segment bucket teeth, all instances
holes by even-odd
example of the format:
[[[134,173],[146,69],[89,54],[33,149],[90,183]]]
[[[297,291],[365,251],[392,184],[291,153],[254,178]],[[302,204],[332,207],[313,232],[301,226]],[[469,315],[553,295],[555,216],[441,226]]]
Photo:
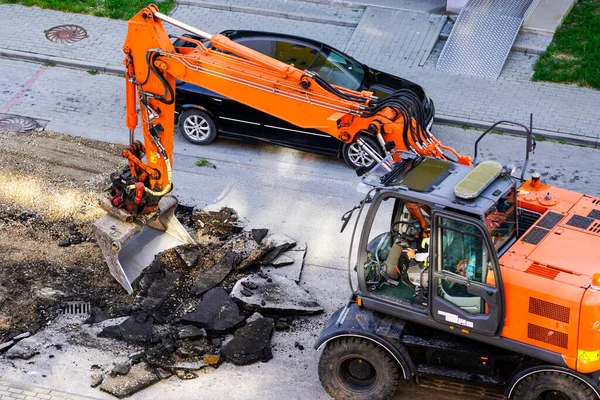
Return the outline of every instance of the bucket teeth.
[[[165,196],[159,203],[159,213],[145,224],[141,222],[126,222],[119,216],[114,216],[108,213],[95,222],[93,226],[93,231],[103,255],[112,275],[125,289],[129,294],[133,293],[132,283],[151,262],[158,253],[181,244],[196,244],[174,215],[174,211],[178,201],[172,196]]]

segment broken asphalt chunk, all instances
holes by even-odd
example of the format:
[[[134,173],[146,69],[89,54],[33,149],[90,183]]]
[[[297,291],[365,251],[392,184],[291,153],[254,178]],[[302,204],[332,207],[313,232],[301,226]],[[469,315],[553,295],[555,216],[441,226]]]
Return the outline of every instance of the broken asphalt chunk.
[[[227,252],[220,261],[213,266],[198,275],[191,289],[191,293],[197,295],[201,295],[221,283],[224,279],[240,261],[240,255],[235,252]]]
[[[299,283],[302,272],[307,249],[306,243],[302,246],[298,246],[286,252],[271,263],[274,267],[269,267],[265,268],[268,273],[272,275],[279,275],[293,280]],[[284,266],[280,265],[275,266],[281,256],[291,259],[292,263]]]
[[[123,362],[115,365],[111,372],[114,376],[114,374],[126,375],[130,372],[131,366],[132,365],[128,362]]]
[[[10,341],[0,344],[0,352],[1,352],[9,348],[14,345],[15,342],[11,340]]]
[[[147,313],[139,313],[128,318],[119,325],[105,327],[98,335],[99,337],[120,339],[132,343],[144,343],[152,341],[152,325],[154,321],[153,317]]]
[[[98,373],[95,373],[91,375],[91,379],[90,386],[93,388],[95,388],[101,384],[104,378],[102,374]]]
[[[11,347],[8,350],[4,355],[6,358],[13,359],[24,359],[26,360],[31,358],[40,353],[37,351],[41,348],[42,344],[34,335],[29,337],[21,340]]]
[[[141,363],[132,366],[128,375],[117,375],[113,377],[110,376],[106,377],[100,386],[100,389],[113,395],[119,398],[127,397],[151,385],[159,380],[159,378],[145,363]]]
[[[274,233],[265,238],[265,245],[270,245],[276,247],[285,246],[288,250],[296,245],[296,240],[286,235],[278,233]]]
[[[262,310],[270,312],[297,314],[314,314],[322,312],[323,308],[311,297],[309,293],[297,285],[295,281],[281,276],[275,275],[266,279],[257,274],[253,274],[239,280],[235,285],[231,293],[231,297],[241,302],[245,308],[252,310]],[[243,282],[252,282],[257,285],[257,289],[253,291],[252,296],[244,296],[241,291],[244,290]]]
[[[261,244],[262,241],[267,234],[268,233],[268,229],[252,229],[251,231],[251,235],[253,239],[254,239],[256,243]]]
[[[262,258],[266,254],[273,249],[273,246],[269,245],[258,249],[253,252],[240,263],[236,266],[236,271],[241,272],[252,266],[256,265]]]
[[[200,252],[199,248],[195,245],[183,245],[173,248],[177,254],[185,264],[189,267],[194,267],[197,263]]]
[[[187,314],[182,317],[182,321],[192,323],[200,328],[203,328],[212,333],[222,333],[233,329],[241,324],[245,319],[244,315],[239,309],[237,305],[222,287],[218,287],[212,289],[206,293],[194,311]]]
[[[274,321],[270,318],[260,318],[235,331],[234,338],[225,345],[221,350],[221,354],[229,361],[236,365],[247,365],[259,361],[266,362],[272,358],[271,345],[271,339],[274,328]]]
[[[188,338],[189,339],[197,338],[202,337],[206,337],[207,333],[205,329],[202,329],[197,327],[193,325],[185,325],[187,326],[183,326],[178,329],[178,335],[180,339]]]

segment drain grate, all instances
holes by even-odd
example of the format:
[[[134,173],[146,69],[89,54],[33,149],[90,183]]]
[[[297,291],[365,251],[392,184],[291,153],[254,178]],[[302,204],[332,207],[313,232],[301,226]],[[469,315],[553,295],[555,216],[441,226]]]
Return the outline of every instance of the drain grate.
[[[20,133],[32,131],[37,129],[41,126],[34,120],[26,117],[16,116],[9,116],[0,119],[0,131],[2,130],[7,131],[13,133]]]
[[[77,42],[87,37],[87,33],[85,29],[80,26],[76,25],[61,25],[52,28],[46,31],[46,38],[53,42],[60,43],[64,43],[68,44]]]
[[[61,305],[60,312],[61,314],[70,315],[90,315],[90,303],[81,301],[70,301],[72,302],[67,302]]]

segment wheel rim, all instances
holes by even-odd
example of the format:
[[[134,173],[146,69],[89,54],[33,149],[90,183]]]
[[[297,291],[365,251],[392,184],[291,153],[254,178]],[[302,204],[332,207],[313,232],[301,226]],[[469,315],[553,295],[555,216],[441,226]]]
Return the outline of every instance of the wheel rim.
[[[358,145],[357,143],[352,143],[349,147],[347,154],[348,154],[348,157],[353,164],[360,167],[369,167],[373,164],[375,160],[362,149]]]
[[[377,380],[377,375],[376,370],[370,362],[360,357],[347,357],[339,362],[338,367],[337,376],[341,384],[349,388],[353,391],[367,391],[375,385]]]
[[[194,140],[199,141],[206,140],[209,136],[211,132],[210,126],[207,120],[201,116],[197,115],[191,115],[185,119],[183,127],[186,135]]]

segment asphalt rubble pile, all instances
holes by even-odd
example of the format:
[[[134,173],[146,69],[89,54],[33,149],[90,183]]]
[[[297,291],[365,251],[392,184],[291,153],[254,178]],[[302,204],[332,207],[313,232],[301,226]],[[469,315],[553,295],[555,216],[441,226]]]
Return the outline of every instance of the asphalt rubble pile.
[[[307,292],[298,285],[307,248],[286,235],[269,233],[267,229],[253,229],[247,232],[234,210],[227,208],[209,208],[198,210],[179,206],[177,216],[188,229],[197,231],[198,244],[180,246],[160,253],[135,282],[132,303],[122,322],[107,326],[110,316],[99,307],[93,307],[87,324],[103,324],[98,337],[115,339],[137,345],[140,350],[130,354],[127,361],[118,363],[111,370],[99,368],[92,371],[91,385],[120,398],[126,397],[158,381],[175,375],[181,379],[192,379],[198,377],[197,372],[204,368],[216,368],[225,361],[241,366],[272,359],[271,340],[274,330],[286,330],[291,329],[293,316],[318,314],[324,310]],[[26,352],[18,344],[5,352],[5,358],[21,358],[32,355]],[[13,338],[15,342],[25,338]]]

